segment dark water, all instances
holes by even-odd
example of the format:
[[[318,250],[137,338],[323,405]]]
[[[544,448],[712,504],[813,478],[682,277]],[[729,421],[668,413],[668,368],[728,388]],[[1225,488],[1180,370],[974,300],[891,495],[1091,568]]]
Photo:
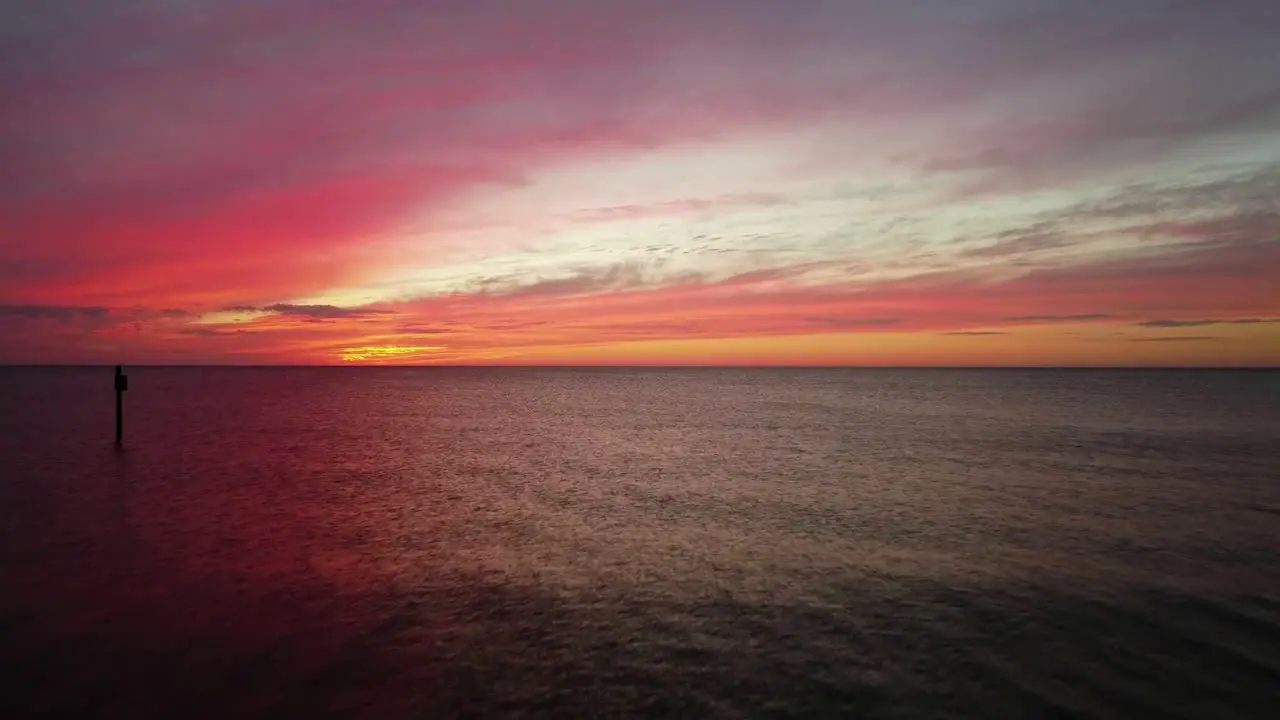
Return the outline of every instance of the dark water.
[[[668,716],[697,717],[1275,717],[1280,704],[1280,372],[658,370],[131,369],[126,450],[113,452],[110,369],[0,369],[0,669],[3,716],[237,717]]]

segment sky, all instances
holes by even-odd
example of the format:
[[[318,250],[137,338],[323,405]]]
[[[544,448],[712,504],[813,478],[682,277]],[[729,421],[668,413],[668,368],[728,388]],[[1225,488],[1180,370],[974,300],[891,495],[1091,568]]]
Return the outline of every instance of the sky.
[[[1272,0],[405,0],[46,0],[0,4],[0,363],[892,365],[1280,365],[1280,4]]]

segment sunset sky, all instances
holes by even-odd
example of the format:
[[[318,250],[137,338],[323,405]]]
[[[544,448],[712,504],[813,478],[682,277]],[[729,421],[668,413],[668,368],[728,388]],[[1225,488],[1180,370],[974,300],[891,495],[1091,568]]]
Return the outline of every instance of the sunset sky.
[[[1272,0],[314,0],[50,0],[0,5],[0,363],[352,363],[990,365],[1280,365],[1280,3]]]

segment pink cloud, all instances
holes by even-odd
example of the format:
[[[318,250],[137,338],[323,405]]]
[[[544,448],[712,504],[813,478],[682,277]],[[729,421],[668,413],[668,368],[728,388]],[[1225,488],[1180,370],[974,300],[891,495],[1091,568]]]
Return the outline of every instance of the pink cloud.
[[[1111,168],[1147,162],[1172,149],[1272,126],[1277,112],[1275,12],[1260,0],[1242,0],[1223,13],[1200,3],[1113,2],[1105,11],[1067,3],[1041,7],[1014,2],[940,4],[926,13],[908,3],[707,2],[656,9],[647,2],[335,2],[136,2],[70,4],[71,11],[0,9],[0,157],[0,302],[12,307],[108,307],[108,327],[80,328],[16,314],[1,319],[29,353],[83,357],[137,347],[201,358],[286,356],[373,331],[395,336],[397,325],[454,322],[454,341],[494,347],[504,342],[574,343],[606,339],[775,335],[869,327],[954,332],[1010,317],[1175,313],[1269,315],[1274,309],[1274,219],[1236,202],[1196,201],[1211,219],[1166,218],[1158,207],[1117,212],[1128,250],[1051,266],[1013,263],[1031,251],[1072,247],[1073,223],[1105,215],[1079,208],[1036,236],[1023,217],[966,259],[987,261],[1004,273],[956,271],[892,282],[814,284],[807,276],[857,259],[821,257],[711,282],[710,263],[666,274],[564,263],[552,274],[520,267],[487,292],[422,298],[370,323],[344,317],[276,319],[207,334],[177,332],[186,318],[126,318],[120,307],[214,309],[230,304],[298,306],[301,298],[372,282],[402,261],[381,242],[412,220],[422,257],[449,262],[433,219],[470,192],[516,187],[541,171],[713,137],[728,143],[776,132],[808,137],[818,165],[797,159],[795,173],[881,169],[880,161],[916,168],[920,185],[961,172],[968,181],[950,203],[964,205],[980,193],[1016,204],[1026,190],[1063,191]],[[587,223],[725,213],[739,207],[776,207],[790,199],[780,190],[598,208],[576,218]],[[1187,242],[1181,249],[1138,252],[1145,234]],[[1266,197],[1267,180],[1254,178],[1240,194]],[[690,239],[653,238],[689,250]]]

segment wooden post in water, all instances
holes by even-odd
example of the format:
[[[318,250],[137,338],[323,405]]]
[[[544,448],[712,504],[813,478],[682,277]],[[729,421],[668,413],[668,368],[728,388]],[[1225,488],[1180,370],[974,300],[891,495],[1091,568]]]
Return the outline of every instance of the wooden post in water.
[[[114,383],[116,397],[115,430],[115,445],[118,447],[122,446],[123,436],[123,393],[128,389],[128,376],[123,373],[121,365],[117,365],[115,369],[115,385]]]

